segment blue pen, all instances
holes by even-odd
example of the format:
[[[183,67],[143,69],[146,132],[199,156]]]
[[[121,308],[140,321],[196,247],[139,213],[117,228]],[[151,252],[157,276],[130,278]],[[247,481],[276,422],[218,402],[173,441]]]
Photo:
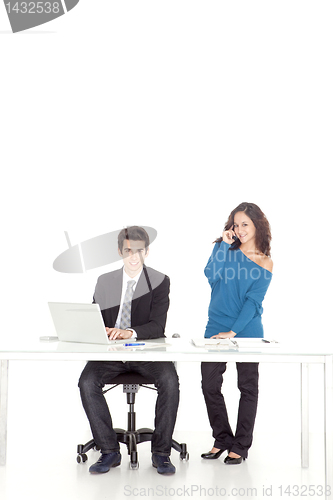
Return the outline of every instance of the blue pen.
[[[140,346],[145,345],[145,343],[125,343],[124,346]]]

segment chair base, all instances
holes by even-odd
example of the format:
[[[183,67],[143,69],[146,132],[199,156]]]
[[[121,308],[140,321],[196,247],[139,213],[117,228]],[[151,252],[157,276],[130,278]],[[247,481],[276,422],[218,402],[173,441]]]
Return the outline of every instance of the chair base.
[[[114,380],[115,384],[109,389],[103,391],[103,394],[118,386],[119,383],[123,384],[123,392],[125,392],[127,397],[127,402],[129,406],[127,431],[118,427],[114,429],[117,435],[118,442],[126,444],[130,458],[130,468],[137,469],[139,465],[138,460],[137,445],[143,442],[152,441],[153,430],[149,428],[141,428],[136,431],[136,415],[134,410],[135,396],[141,386],[151,389],[144,384],[152,384],[154,381],[146,379],[138,374],[134,374],[135,378],[133,384],[133,374],[127,373],[118,376]],[[90,440],[85,445],[79,444],[77,447],[77,463],[86,462],[88,458],[86,454],[91,448],[99,449],[94,440]],[[184,443],[179,444],[176,440],[172,440],[172,447],[180,453],[180,459],[184,461],[188,461],[189,457],[187,450],[187,445]]]
[[[139,467],[138,458],[137,445],[143,442],[151,441],[153,433],[153,430],[148,428],[142,428],[132,431],[128,431],[118,428],[114,429],[117,434],[117,438],[120,443],[126,444],[129,457],[130,455],[130,469],[136,469]],[[99,450],[94,440],[90,440],[84,445],[81,444],[77,446],[77,463],[86,462],[88,458],[86,454],[89,450],[93,449]],[[189,454],[187,451],[187,447],[186,443],[179,443],[172,439],[172,448],[180,453],[180,459],[187,462],[189,459]]]

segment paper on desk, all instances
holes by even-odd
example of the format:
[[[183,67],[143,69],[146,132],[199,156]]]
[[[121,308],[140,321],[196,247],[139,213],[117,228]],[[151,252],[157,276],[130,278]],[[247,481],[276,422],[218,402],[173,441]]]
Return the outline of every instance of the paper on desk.
[[[235,337],[232,339],[218,339],[206,338],[192,339],[193,344],[198,347],[205,347],[216,346],[235,349],[236,348],[240,349],[244,348],[245,349],[254,348],[258,349],[275,347],[275,348],[280,346],[279,342],[273,341],[268,341],[264,342],[262,338],[239,338]]]
[[[258,348],[262,349],[271,348],[276,348],[281,347],[279,343],[275,341],[265,341],[261,338],[239,338],[235,337],[234,340],[236,343],[238,348],[240,349],[244,348],[245,349],[254,348],[258,349]]]
[[[230,339],[222,339],[202,338],[194,338],[196,339],[191,339],[193,344],[197,347],[218,346],[224,347],[227,348],[235,347],[231,341]]]

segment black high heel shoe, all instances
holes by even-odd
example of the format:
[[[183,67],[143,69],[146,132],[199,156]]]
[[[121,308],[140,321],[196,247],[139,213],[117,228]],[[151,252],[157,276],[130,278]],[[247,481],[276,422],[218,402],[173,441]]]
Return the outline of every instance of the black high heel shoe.
[[[204,453],[201,456],[201,458],[208,459],[218,459],[225,450],[222,450],[222,449],[215,453],[210,452]]]
[[[244,459],[245,462],[245,458],[240,456],[241,457],[235,458],[229,456],[229,455],[225,458],[224,463],[227,464],[231,465],[234,464],[241,464]]]

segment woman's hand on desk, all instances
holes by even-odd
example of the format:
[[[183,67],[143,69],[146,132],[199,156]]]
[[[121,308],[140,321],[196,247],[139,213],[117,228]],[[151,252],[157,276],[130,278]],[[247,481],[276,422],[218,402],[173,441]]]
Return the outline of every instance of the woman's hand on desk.
[[[131,330],[124,330],[116,328],[110,328],[106,327],[106,331],[108,336],[110,340],[121,339],[128,339],[132,337],[133,333]]]
[[[232,331],[228,331],[230,332],[221,332],[218,334],[211,337],[212,338],[217,338],[215,339],[222,338],[232,338],[237,335],[236,334],[236,333]]]

